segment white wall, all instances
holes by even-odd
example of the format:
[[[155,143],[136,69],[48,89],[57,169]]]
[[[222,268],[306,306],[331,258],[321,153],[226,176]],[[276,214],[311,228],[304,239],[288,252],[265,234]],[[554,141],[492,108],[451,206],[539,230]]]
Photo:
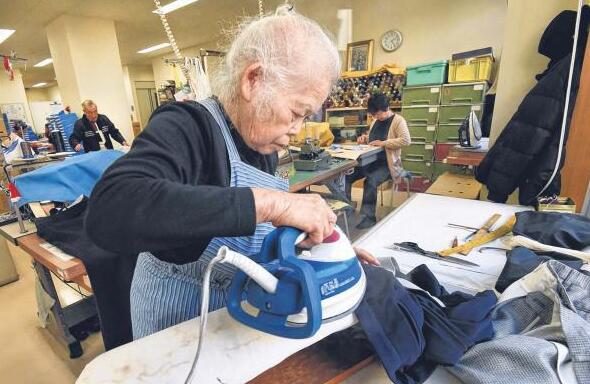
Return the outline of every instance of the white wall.
[[[24,105],[25,112],[28,124],[32,124],[32,119],[27,98],[20,71],[15,70],[13,82],[9,80],[7,75],[4,71],[0,72],[0,104],[13,103],[20,103]]]
[[[56,75],[64,103],[71,105],[73,111],[80,113],[81,109],[80,102],[85,99],[92,99],[97,103],[99,112],[106,114],[109,118],[121,131],[127,141],[131,142],[134,136],[131,125],[131,121],[124,84],[124,79],[114,21],[95,18],[91,18],[68,15],[62,15],[47,26],[47,36]]]
[[[374,57],[373,66],[395,63],[403,67],[410,65],[450,58],[453,53],[491,46],[497,59],[502,56],[502,41],[507,7],[506,1],[496,0],[417,0],[373,1],[353,0],[353,35],[354,41],[374,39]],[[385,52],[380,45],[380,39],[383,33],[394,28],[400,30],[403,36],[403,45],[393,53]]]
[[[56,85],[46,88],[48,96],[49,96],[49,100],[54,101],[61,102],[62,100],[60,92],[58,85]]]
[[[125,88],[128,99],[129,105],[132,110],[133,121],[143,121],[139,110],[137,107],[137,97],[135,85],[135,82],[140,81],[154,81],[154,73],[152,65],[127,65],[123,67]]]
[[[503,57],[497,80],[497,92],[490,138],[492,144],[504,128],[518,107],[524,97],[536,83],[535,75],[543,71],[546,67],[549,59],[537,52],[539,40],[548,23],[561,11],[567,9],[576,9],[578,1],[574,0],[544,0],[541,7],[539,0],[508,0],[508,9],[503,40]]]
[[[49,94],[47,88],[27,88],[29,89],[25,89],[26,96],[29,103],[31,102],[42,101],[49,101]]]

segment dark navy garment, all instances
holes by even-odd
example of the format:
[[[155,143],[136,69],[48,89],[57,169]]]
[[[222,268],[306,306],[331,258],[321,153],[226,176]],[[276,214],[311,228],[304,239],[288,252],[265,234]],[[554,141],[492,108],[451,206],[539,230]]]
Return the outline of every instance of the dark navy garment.
[[[541,264],[549,260],[557,260],[573,269],[578,270],[584,265],[583,261],[572,256],[557,253],[543,254],[537,254],[529,249],[522,247],[517,247],[506,253],[507,260],[495,286],[496,291],[502,292],[510,285],[534,270]],[[584,273],[585,271],[580,271]]]
[[[425,381],[439,364],[452,365],[458,362],[468,348],[476,343],[490,339],[493,335],[490,313],[496,303],[496,295],[491,291],[485,291],[473,296],[458,292],[450,294],[443,288],[425,265],[419,266],[407,275],[411,281],[442,301],[446,307],[441,306],[423,291],[409,290],[403,287],[391,272],[378,267],[363,265],[367,278],[367,290],[364,298],[356,313],[360,324],[377,353],[390,379],[396,383],[419,383]]]
[[[571,249],[580,250],[590,245],[590,220],[585,216],[567,213],[549,212],[525,211],[516,214],[517,220],[513,229],[514,235],[521,235],[532,239],[544,244]]]

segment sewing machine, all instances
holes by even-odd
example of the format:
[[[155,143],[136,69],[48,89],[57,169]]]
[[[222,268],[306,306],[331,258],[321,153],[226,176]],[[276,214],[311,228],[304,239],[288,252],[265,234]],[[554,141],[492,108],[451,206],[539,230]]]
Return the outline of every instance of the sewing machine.
[[[316,170],[329,167],[331,160],[331,155],[323,149],[317,146],[312,139],[308,138],[303,145],[298,159],[294,160],[294,166],[296,170],[301,171],[316,171]]]

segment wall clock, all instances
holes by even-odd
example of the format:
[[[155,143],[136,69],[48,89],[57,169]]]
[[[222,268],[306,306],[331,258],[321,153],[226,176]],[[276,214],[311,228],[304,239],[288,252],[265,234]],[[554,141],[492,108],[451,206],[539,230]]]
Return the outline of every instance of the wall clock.
[[[392,52],[398,49],[402,45],[403,39],[401,32],[398,30],[393,29],[384,33],[381,38],[381,45],[384,50],[388,52]]]

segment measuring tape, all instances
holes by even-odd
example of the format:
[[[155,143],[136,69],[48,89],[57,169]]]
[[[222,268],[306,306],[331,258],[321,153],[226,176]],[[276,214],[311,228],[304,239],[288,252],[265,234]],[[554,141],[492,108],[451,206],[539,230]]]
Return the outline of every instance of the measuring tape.
[[[516,222],[516,216],[514,215],[509,219],[504,224],[494,231],[487,234],[484,234],[468,242],[463,244],[456,247],[450,248],[436,252],[442,256],[449,256],[456,253],[469,253],[472,249],[502,237],[511,232]]]

